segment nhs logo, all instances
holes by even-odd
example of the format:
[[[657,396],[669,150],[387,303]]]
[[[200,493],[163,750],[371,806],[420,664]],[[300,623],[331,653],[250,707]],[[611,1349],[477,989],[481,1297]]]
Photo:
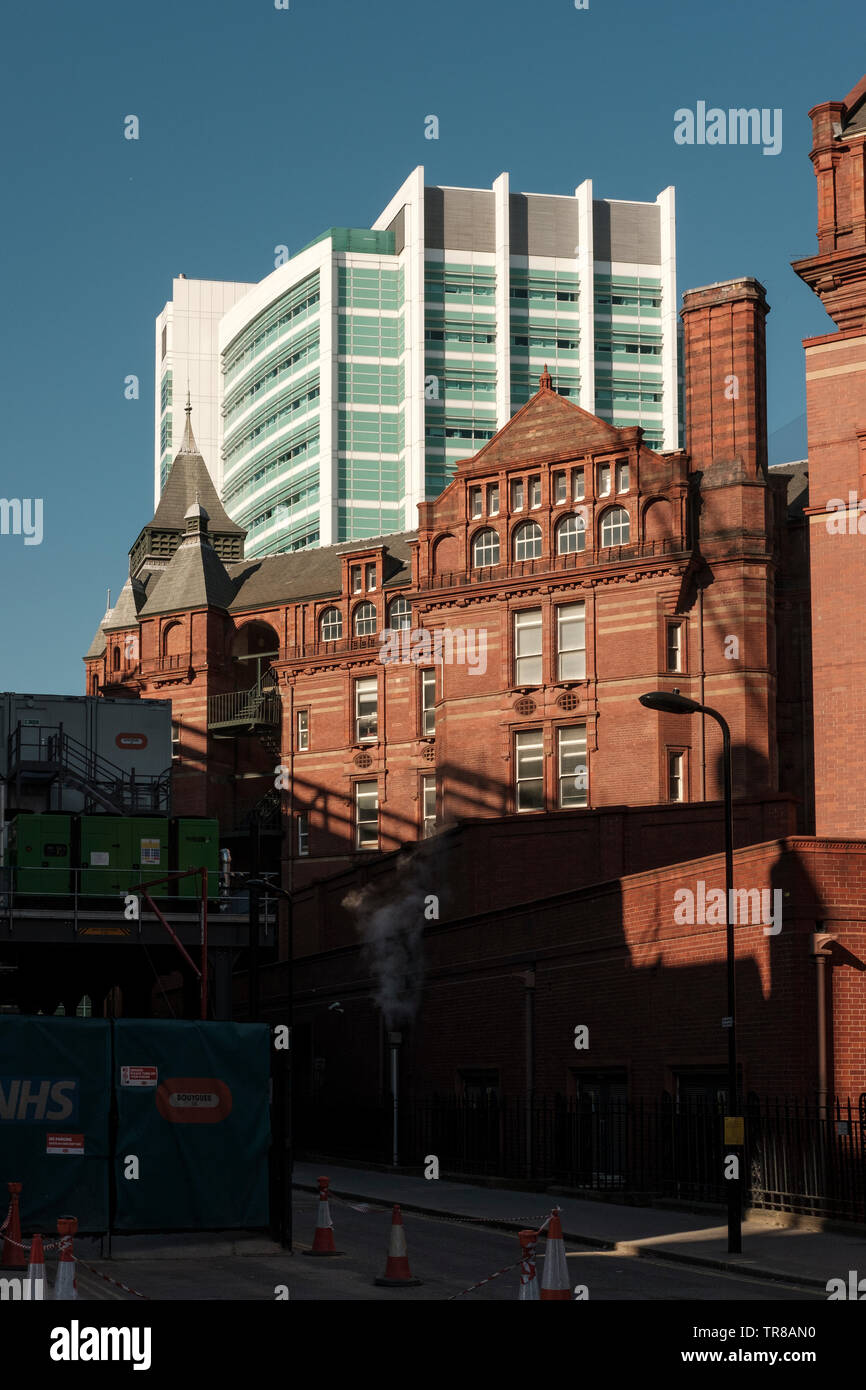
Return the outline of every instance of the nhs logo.
[[[59,1079],[48,1077],[18,1077],[0,1076],[0,1122],[39,1123],[77,1122],[79,1107],[79,1078]]]

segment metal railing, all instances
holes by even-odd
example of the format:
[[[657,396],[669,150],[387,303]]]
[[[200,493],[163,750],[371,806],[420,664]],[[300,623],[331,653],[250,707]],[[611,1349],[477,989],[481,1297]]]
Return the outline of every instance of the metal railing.
[[[281,718],[281,702],[279,694],[275,687],[257,685],[245,691],[227,693],[208,697],[208,727],[236,725],[279,727]]]
[[[35,774],[49,780],[53,778],[82,792],[87,810],[92,803],[119,813],[139,811],[169,814],[171,801],[170,768],[159,774],[137,775],[134,768],[127,771],[99,755],[91,748],[66,733],[61,726],[23,726],[19,724],[8,738],[8,778],[25,781]]]
[[[547,1182],[579,1190],[694,1203],[725,1204],[722,1107],[713,1102],[671,1099],[605,1103],[578,1097],[502,1097],[473,1101],[462,1097],[430,1095],[400,1097],[400,1161],[420,1164],[426,1154],[436,1153],[442,1170],[452,1174]],[[745,1104],[745,1200],[749,1205],[770,1210],[862,1221],[866,1218],[866,1094],[857,1101],[834,1099],[821,1108],[811,1098],[769,1099],[751,1096]],[[389,1163],[391,1104],[336,1106],[297,1101],[297,1141],[308,1153]]]

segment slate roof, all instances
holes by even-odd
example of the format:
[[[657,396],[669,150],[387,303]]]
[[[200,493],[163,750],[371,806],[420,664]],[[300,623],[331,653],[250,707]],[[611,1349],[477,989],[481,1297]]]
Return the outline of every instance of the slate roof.
[[[179,452],[174,459],[154,516],[145,529],[185,530],[185,514],[197,497],[208,513],[211,532],[245,534],[244,529],[231,520],[222,505],[202,456],[197,453]]]
[[[842,131],[842,138],[866,131],[866,75],[860,81],[845,98],[846,116]]]
[[[802,516],[804,507],[808,505],[808,459],[768,466],[769,475],[784,476],[788,479],[787,494],[788,517]]]
[[[235,585],[205,534],[194,533],[186,536],[170,559],[157,584],[148,595],[140,611],[143,617],[171,611],[208,606],[228,609],[235,594]]]
[[[231,563],[225,567],[235,583],[235,596],[229,607],[234,610],[258,607],[273,603],[341,594],[341,555],[384,545],[386,553],[383,569],[383,587],[389,589],[408,584],[411,574],[411,542],[417,533],[405,532],[364,540],[356,540],[329,547],[322,547]]]
[[[146,600],[145,586],[138,580],[127,578],[116,603],[110,614],[104,618],[101,627],[107,631],[131,627],[137,625],[138,615]]]

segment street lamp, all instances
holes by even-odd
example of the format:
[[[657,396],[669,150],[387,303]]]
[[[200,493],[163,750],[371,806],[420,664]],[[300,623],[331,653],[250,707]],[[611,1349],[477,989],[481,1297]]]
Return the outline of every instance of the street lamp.
[[[293,1077],[293,916],[291,893],[260,878],[247,879],[247,887],[253,890],[253,898],[257,901],[259,893],[264,892],[282,897],[287,901],[288,1007],[287,1012],[288,1040],[289,1044],[287,1053],[275,1052],[275,1061],[283,1063],[277,1074],[278,1084],[275,1088],[275,1100],[280,1123],[277,1129],[281,1136],[282,1148],[277,1157],[279,1179],[278,1190],[283,1195],[277,1224],[280,1243],[291,1251],[293,1239],[293,1218],[292,1199],[293,1177],[293,1127],[292,1123]],[[256,1015],[258,1010],[258,1002],[256,998]]]
[[[735,1020],[735,1001],[736,995],[733,908],[733,831],[731,741],[729,724],[719,712],[682,695],[676,688],[672,691],[653,691],[640,696],[638,701],[645,707],[658,712],[677,714],[701,713],[712,717],[721,727],[723,746],[724,823],[727,981],[728,1013],[722,1024],[728,1031],[728,1094],[727,1115],[733,1123],[725,1125],[725,1148],[741,1148],[744,1143],[742,1119],[737,1117],[738,1091]],[[742,1152],[737,1155],[737,1179],[728,1179],[728,1253],[742,1253],[741,1213],[741,1187],[744,1156]]]

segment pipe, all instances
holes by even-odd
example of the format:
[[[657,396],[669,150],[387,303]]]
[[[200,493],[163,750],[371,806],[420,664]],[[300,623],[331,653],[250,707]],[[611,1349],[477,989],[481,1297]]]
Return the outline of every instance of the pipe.
[[[391,1048],[391,1079],[393,1114],[392,1166],[396,1168],[399,1162],[398,1128],[399,1120],[398,1071],[398,1054],[399,1046],[402,1040],[402,1034],[398,1032],[389,1032],[389,1041]]]
[[[532,1128],[534,1087],[535,1055],[535,968],[531,967],[524,975],[525,989],[525,1066],[526,1070],[525,1085],[526,1094],[525,1101],[525,1151],[526,1177],[533,1178],[533,1132]]]
[[[817,1013],[817,1047],[818,1115],[826,1117],[828,1088],[826,981],[826,968],[827,960],[831,953],[827,947],[837,939],[829,934],[821,932],[811,934],[810,945],[810,952],[816,963]]]

